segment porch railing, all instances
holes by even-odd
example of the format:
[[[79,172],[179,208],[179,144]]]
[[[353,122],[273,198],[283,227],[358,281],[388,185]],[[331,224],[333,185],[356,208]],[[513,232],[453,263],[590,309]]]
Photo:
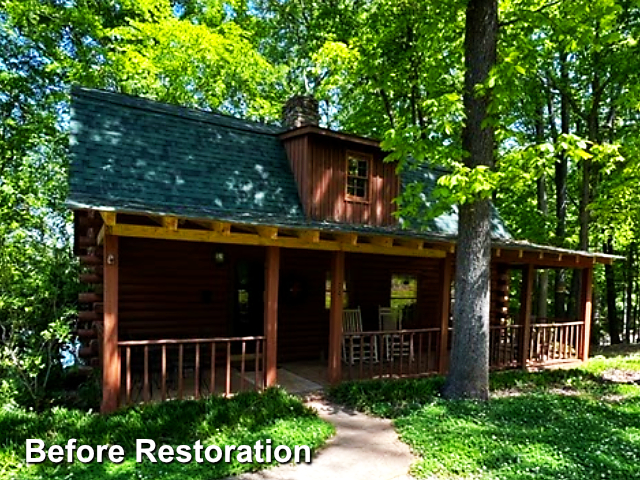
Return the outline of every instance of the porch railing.
[[[248,388],[258,390],[263,389],[264,351],[264,336],[248,337],[175,339],[118,341],[121,362],[124,403],[129,404],[143,401],[191,398],[199,398],[204,395],[229,394]]]
[[[545,365],[555,363],[580,359],[584,332],[584,322],[576,321],[572,322],[537,323],[531,325],[531,341],[529,351],[529,360],[531,364]]]
[[[517,367],[521,360],[520,350],[521,352],[522,331],[523,329],[521,325],[501,325],[490,327],[490,366],[497,369]]]
[[[440,332],[439,328],[404,330],[355,332],[343,333],[343,360],[345,364],[346,378],[350,380],[355,379],[394,377],[406,377],[432,374],[438,371]]]

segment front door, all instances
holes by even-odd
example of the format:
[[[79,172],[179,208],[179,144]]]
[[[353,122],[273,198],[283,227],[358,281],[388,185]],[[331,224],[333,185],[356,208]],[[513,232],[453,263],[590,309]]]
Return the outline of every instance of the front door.
[[[233,336],[258,336],[263,335],[264,327],[264,306],[263,302],[264,288],[264,263],[252,260],[238,260],[235,267],[235,283],[233,292],[234,296],[234,311]]]

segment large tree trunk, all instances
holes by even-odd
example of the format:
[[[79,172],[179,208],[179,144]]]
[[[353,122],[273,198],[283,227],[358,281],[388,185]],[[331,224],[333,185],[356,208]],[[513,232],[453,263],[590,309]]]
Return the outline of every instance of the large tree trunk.
[[[607,312],[608,326],[611,342],[613,344],[621,344],[619,317],[616,304],[616,294],[615,273],[612,265],[606,264],[605,269],[606,292]],[[611,236],[609,236],[604,244],[603,252],[610,254],[614,254],[613,244],[613,240]]]
[[[490,199],[485,199],[463,204],[459,209],[459,226],[456,262],[455,295],[452,348],[449,374],[442,393],[447,398],[465,398],[488,399],[490,283],[491,240]],[[489,93],[477,94],[476,87],[485,82],[496,60],[496,47],[498,27],[498,15],[497,0],[468,0],[466,14],[465,55],[465,81],[464,102],[466,121],[463,136],[463,147],[469,154],[466,163],[469,167],[486,166],[492,167],[494,162],[494,129],[487,120],[490,97]]]

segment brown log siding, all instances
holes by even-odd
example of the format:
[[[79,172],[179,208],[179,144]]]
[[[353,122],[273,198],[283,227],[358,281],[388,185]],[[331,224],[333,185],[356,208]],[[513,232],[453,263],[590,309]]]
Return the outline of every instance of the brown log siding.
[[[122,237],[120,251],[120,310],[119,339],[124,340],[229,336],[233,334],[234,265],[239,259],[264,262],[264,248],[227,246],[213,244],[140,239]],[[278,361],[326,358],[328,352],[329,312],[325,307],[325,283],[330,266],[330,253],[283,249],[281,253],[278,328]],[[416,320],[405,328],[418,328],[438,326],[440,305],[440,273],[442,259],[410,259],[359,254],[346,254],[346,266],[350,306],[361,306],[365,329],[374,330],[378,328],[378,306],[389,306],[392,274],[411,273],[418,276],[418,299]],[[214,256],[219,250],[225,253],[225,262],[221,266],[215,263]],[[302,290],[298,297],[286,291],[293,286]]]

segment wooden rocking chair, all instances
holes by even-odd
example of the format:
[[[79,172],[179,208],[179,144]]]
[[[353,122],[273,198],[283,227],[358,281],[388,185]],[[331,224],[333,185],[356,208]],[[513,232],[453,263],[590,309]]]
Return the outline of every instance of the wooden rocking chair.
[[[387,334],[383,336],[385,360],[389,360],[393,357],[413,357],[413,349],[409,339],[403,339],[401,335],[395,334]],[[402,316],[399,310],[388,307],[379,306],[379,329],[382,331],[393,331],[402,330]]]
[[[352,365],[357,361],[367,361],[375,363],[378,362],[378,346],[374,336],[369,336],[367,340],[364,336],[356,335],[350,335],[348,341],[343,335],[342,344],[342,353],[344,362]],[[363,333],[362,320],[360,308],[353,309],[343,309],[343,334]]]

